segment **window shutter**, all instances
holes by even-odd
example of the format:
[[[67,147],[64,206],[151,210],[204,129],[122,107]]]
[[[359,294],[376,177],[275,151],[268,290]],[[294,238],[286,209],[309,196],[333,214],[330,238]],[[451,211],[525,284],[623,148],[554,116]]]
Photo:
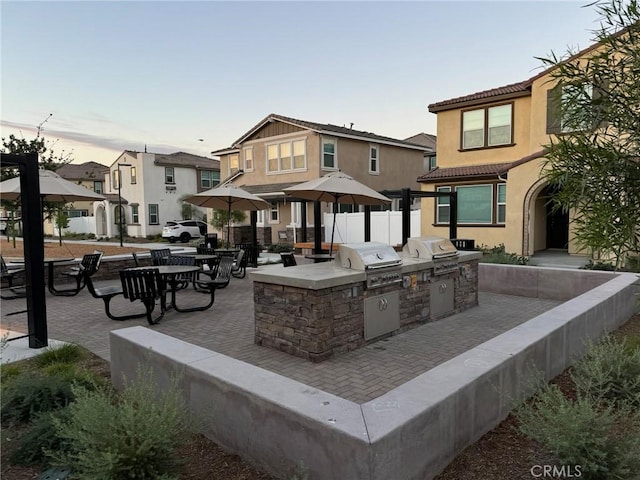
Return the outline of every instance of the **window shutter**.
[[[554,88],[547,90],[547,115],[546,134],[556,134],[561,133],[561,85],[556,85]]]

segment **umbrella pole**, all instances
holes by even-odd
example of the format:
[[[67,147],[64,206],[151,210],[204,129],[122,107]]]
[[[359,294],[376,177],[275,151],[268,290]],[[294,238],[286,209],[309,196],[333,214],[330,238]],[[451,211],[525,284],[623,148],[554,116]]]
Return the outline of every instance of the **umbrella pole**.
[[[230,228],[231,210],[231,204],[229,201],[228,208],[228,233],[227,244],[227,248],[231,248],[230,239]]]

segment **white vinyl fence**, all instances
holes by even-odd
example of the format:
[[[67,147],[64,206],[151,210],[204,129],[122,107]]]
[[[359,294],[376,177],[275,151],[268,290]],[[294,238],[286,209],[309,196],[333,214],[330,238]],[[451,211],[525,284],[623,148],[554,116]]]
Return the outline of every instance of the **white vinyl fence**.
[[[385,243],[391,245],[402,245],[402,211],[384,211],[382,212],[371,212],[371,241]],[[334,237],[334,243],[351,243],[364,242],[364,213],[337,213]],[[421,225],[421,210],[412,210],[410,224],[411,224],[410,237],[420,237]],[[324,213],[324,229],[325,242],[331,242],[333,219],[333,213]]]
[[[96,216],[91,217],[87,216],[88,217],[77,217],[69,218],[68,221],[69,227],[63,229],[63,233],[96,233]],[[57,227],[54,227],[54,235],[57,236],[59,235]]]

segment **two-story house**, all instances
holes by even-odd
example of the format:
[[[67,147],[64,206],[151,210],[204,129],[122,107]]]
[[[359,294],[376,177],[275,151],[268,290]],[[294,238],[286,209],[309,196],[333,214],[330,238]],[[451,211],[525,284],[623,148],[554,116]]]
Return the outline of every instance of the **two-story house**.
[[[168,221],[183,219],[187,211],[191,217],[204,218],[206,212],[189,204],[183,206],[182,199],[186,196],[212,188],[220,182],[220,161],[214,159],[182,152],[163,154],[132,151],[125,150],[109,167],[104,177],[106,202],[96,202],[97,235],[113,237],[119,234],[118,228],[119,222],[118,212],[122,211],[122,223],[126,235],[134,237],[144,237],[161,234],[163,225]]]
[[[474,239],[476,245],[495,246],[503,243],[507,251],[527,256],[544,249],[562,249],[572,253],[578,253],[572,238],[569,213],[553,210],[549,201],[548,185],[541,173],[545,160],[544,146],[562,130],[557,100],[559,95],[557,81],[551,78],[552,67],[524,81],[431,104],[427,109],[437,115],[438,166],[420,176],[423,191],[457,192],[458,237]],[[450,208],[448,197],[423,200],[421,232],[447,236]],[[594,45],[576,54],[574,58],[585,57],[598,46]]]
[[[362,183],[377,191],[407,188],[418,189],[417,177],[424,172],[423,166],[425,147],[418,144],[357,130],[350,127],[316,123],[274,114],[270,114],[243,135],[229,147],[211,153],[220,157],[221,174],[226,180],[270,202],[272,206],[270,211],[258,212],[259,241],[265,244],[279,242],[278,232],[287,231],[288,239],[300,238],[302,211],[302,202],[291,202],[283,193],[284,188],[320,177],[330,172],[340,170]],[[313,226],[313,205],[308,203],[306,213],[308,232]],[[337,205],[339,212],[357,211],[360,207],[349,205]],[[322,210],[326,212],[332,211],[334,205],[322,204]],[[399,209],[399,202],[395,199],[393,208]]]

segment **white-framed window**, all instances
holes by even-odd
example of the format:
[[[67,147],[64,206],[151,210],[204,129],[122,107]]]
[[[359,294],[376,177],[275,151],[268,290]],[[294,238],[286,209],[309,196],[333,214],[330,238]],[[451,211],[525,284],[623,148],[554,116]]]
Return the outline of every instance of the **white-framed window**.
[[[113,189],[116,190],[119,188],[119,170],[117,169],[112,171],[112,181]]]
[[[122,215],[122,225],[126,224],[126,219],[125,210],[123,206],[115,205],[114,208],[114,222],[116,225],[120,225],[120,215]]]
[[[200,175],[201,189],[209,189],[214,187],[220,183],[220,172],[212,170],[201,170]]]
[[[278,202],[273,201],[275,202],[271,202],[271,207],[269,213],[269,223],[279,223],[279,206]]]
[[[380,174],[379,155],[379,149],[378,145],[369,145],[369,173],[376,174]]]
[[[437,197],[436,202],[437,207],[436,210],[436,223],[449,223],[450,219],[450,199],[447,195],[442,197]],[[436,192],[451,192],[451,187],[438,187]]]
[[[165,167],[165,184],[175,184],[175,174],[174,167]]]
[[[436,155],[430,155],[424,157],[423,167],[425,171],[430,171],[435,169],[437,165],[437,159]]]
[[[496,223],[502,224],[506,223],[506,184],[497,184],[496,207]]]
[[[149,204],[148,206],[148,210],[149,224],[152,225],[158,225],[159,223],[159,205],[157,204]]]
[[[139,224],[139,206],[137,205],[131,205],[132,219],[132,223],[135,224]]]
[[[469,149],[507,145],[512,144],[512,126],[513,104],[508,104],[465,111],[462,114],[462,149]]]
[[[244,163],[244,171],[249,172],[254,170],[253,149],[253,147],[246,147],[243,149]]]
[[[94,186],[93,188],[95,193],[103,194],[103,181],[94,181]]]
[[[66,210],[62,210],[62,213],[68,218],[88,217],[88,210],[80,209],[81,210],[72,209],[68,209]]]
[[[131,184],[136,184],[137,182],[137,174],[135,165],[130,167],[131,180]]]
[[[457,194],[457,223],[461,225],[465,224],[472,225],[504,225],[506,221],[506,183],[499,184],[486,184],[460,185],[454,187]],[[436,223],[450,223],[450,200],[446,197],[436,199]],[[437,192],[451,192],[452,186],[437,187]]]
[[[269,144],[266,147],[267,169],[267,173],[280,173],[306,169],[306,144],[304,139],[294,140]]]
[[[266,214],[267,210],[261,210],[257,212],[257,218],[256,222],[257,226],[263,226],[267,223],[266,218]]]
[[[322,168],[325,169],[334,170],[338,169],[337,158],[337,143],[335,139],[323,138],[322,143]]]
[[[239,155],[237,154],[232,154],[228,156],[229,162],[229,174],[236,173],[239,169]]]

